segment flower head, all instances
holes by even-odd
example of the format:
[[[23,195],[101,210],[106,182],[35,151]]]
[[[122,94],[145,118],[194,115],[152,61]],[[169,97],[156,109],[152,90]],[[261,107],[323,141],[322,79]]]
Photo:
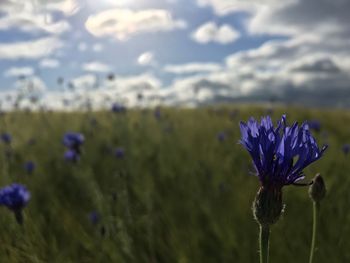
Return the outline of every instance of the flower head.
[[[154,111],[154,115],[155,119],[160,120],[162,117],[161,108],[160,107],[156,107]]]
[[[30,193],[24,185],[18,184],[13,184],[0,189],[0,205],[3,205],[14,212],[19,211],[25,207],[28,203],[30,199]]]
[[[125,154],[125,152],[124,148],[120,147],[119,147],[115,149],[114,154],[116,157],[116,158],[120,159],[124,158]]]
[[[63,139],[63,143],[67,148],[77,150],[75,151],[79,151],[81,145],[84,143],[85,139],[83,134],[79,133],[72,132],[68,132],[64,135]]]
[[[320,149],[317,144],[315,139],[311,134],[307,123],[302,124],[299,128],[297,121],[291,126],[287,126],[286,121],[286,116],[284,115],[275,128],[269,116],[262,118],[260,123],[252,118],[247,123],[241,122],[240,126],[242,137],[240,142],[250,154],[253,160],[254,166],[262,186],[269,187],[281,187],[295,183],[304,178],[303,169],[320,158],[328,147],[324,146]]]
[[[1,136],[1,140],[6,144],[10,144],[12,140],[12,136],[8,133],[2,133]]]
[[[115,102],[112,106],[112,112],[117,113],[125,113],[126,111],[126,107],[120,104],[116,103]]]
[[[27,172],[27,173],[31,174],[35,169],[36,168],[36,164],[32,161],[29,161],[24,164],[24,168]]]
[[[220,142],[224,142],[226,140],[227,136],[228,135],[224,132],[219,132],[217,135],[217,140]]]
[[[79,161],[80,157],[80,156],[76,151],[72,149],[68,149],[64,154],[64,158],[66,161],[75,162]]]
[[[318,132],[321,130],[321,124],[319,120],[313,119],[315,120],[311,120],[307,122],[308,125],[310,129],[315,131]]]
[[[99,223],[100,219],[100,214],[96,211],[92,211],[88,216],[88,217],[90,221],[93,225],[97,225]]]
[[[345,144],[342,146],[342,150],[345,155],[348,155],[350,151],[350,144]]]

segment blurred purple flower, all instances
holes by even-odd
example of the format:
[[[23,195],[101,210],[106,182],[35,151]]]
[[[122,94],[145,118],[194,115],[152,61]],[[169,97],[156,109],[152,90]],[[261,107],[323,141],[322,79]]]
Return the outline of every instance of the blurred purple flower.
[[[320,132],[321,128],[321,124],[319,120],[314,119],[314,120],[307,121],[307,123],[310,129],[314,130],[316,132]]]
[[[80,156],[76,151],[72,149],[68,149],[64,154],[64,158],[66,161],[77,162],[80,160]]]
[[[158,120],[160,120],[162,116],[160,107],[156,107],[154,111],[154,117]]]
[[[68,148],[74,150],[78,153],[80,153],[80,146],[84,143],[85,139],[83,134],[79,133],[71,132],[66,132],[63,138],[63,144]]]
[[[125,151],[124,148],[120,147],[119,147],[115,149],[114,154],[118,159],[123,159],[125,155]]]
[[[20,184],[14,183],[14,184],[4,187],[0,189],[0,205],[4,205],[5,206],[13,212],[14,212],[16,220],[19,224],[23,224],[23,219],[22,210],[28,203],[30,199],[31,196],[29,191],[28,191],[26,187]]]
[[[111,112],[118,113],[125,113],[126,111],[126,107],[120,104],[116,103],[115,102],[112,106],[111,110],[113,111]]]
[[[100,221],[100,216],[98,212],[94,211],[90,213],[88,217],[90,222],[94,225],[97,225]]]
[[[10,144],[12,141],[12,136],[8,133],[4,132],[6,133],[2,133],[1,136],[1,140],[6,144]]]
[[[36,167],[36,165],[33,161],[29,161],[25,163],[24,166],[25,169],[28,174],[32,174]]]
[[[27,143],[29,144],[27,145],[31,145],[29,146],[34,145],[36,144],[36,139],[34,138],[30,138],[32,139],[29,139]]]
[[[217,138],[219,142],[224,142],[226,140],[227,136],[228,135],[224,132],[220,132],[217,134]]]
[[[345,155],[348,155],[350,151],[350,144],[345,144],[342,146],[342,150]]]

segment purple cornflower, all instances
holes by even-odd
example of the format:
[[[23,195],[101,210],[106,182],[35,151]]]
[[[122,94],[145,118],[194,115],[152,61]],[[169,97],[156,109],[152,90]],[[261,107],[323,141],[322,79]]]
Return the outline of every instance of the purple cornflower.
[[[79,161],[80,157],[79,152],[78,154],[75,150],[71,149],[68,149],[64,154],[64,158],[66,161],[77,162]]]
[[[310,129],[316,131],[316,132],[320,132],[321,128],[321,124],[320,121],[316,120],[311,120],[307,122],[308,125]]]
[[[24,168],[28,174],[29,174],[33,173],[34,169],[35,171],[36,165],[33,161],[29,161],[24,164]]]
[[[219,142],[224,142],[226,140],[227,136],[228,135],[224,132],[220,132],[217,134],[217,138]]]
[[[23,223],[23,219],[22,210],[28,203],[30,199],[31,196],[29,191],[28,191],[26,187],[20,184],[14,183],[14,184],[4,187],[0,189],[0,205],[3,205],[15,213],[15,217],[18,223],[21,224]]]
[[[90,213],[88,217],[90,221],[93,225],[97,225],[98,224],[100,220],[100,216],[98,212],[94,211]]]
[[[33,146],[31,145],[35,145],[37,141],[36,140],[35,138],[30,138],[32,139],[29,139],[27,143],[29,144],[27,145]]]
[[[154,117],[158,120],[160,120],[162,116],[160,107],[156,107],[154,111]]]
[[[78,153],[80,153],[80,146],[84,143],[85,139],[83,134],[79,133],[71,132],[66,132],[63,138],[63,144],[68,148],[74,150]]]
[[[4,132],[6,133],[2,133],[1,136],[1,140],[6,144],[10,144],[12,140],[12,136],[8,133]]]
[[[315,139],[311,134],[307,123],[302,124],[300,128],[296,122],[291,126],[287,126],[286,121],[286,116],[284,115],[275,128],[269,116],[262,118],[260,123],[252,118],[247,123],[241,122],[240,126],[242,137],[240,142],[250,154],[253,160],[254,166],[262,186],[269,188],[279,189],[286,185],[293,184],[304,178],[303,169],[320,158],[321,158],[327,147],[323,146],[320,150]]]
[[[115,102],[112,106],[112,112],[117,113],[125,113],[126,111],[126,107],[120,104],[116,103]]]
[[[118,159],[123,159],[125,155],[125,151],[124,148],[120,147],[119,147],[115,149],[114,154]]]
[[[350,144],[345,144],[342,146],[342,150],[345,155],[348,155],[350,151]]]

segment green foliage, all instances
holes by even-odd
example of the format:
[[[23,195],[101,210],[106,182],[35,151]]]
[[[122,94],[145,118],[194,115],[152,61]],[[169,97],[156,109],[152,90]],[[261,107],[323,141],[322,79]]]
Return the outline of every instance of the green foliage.
[[[130,111],[126,114],[114,114],[109,112],[83,113],[10,113],[0,117],[0,131],[13,134],[13,142],[11,150],[5,144],[0,145],[0,186],[15,182],[26,184],[32,193],[32,200],[26,209],[24,227],[17,225],[12,214],[4,208],[0,208],[0,262],[66,262],[161,262],[198,263],[225,262],[258,262],[258,226],[252,215],[251,207],[258,188],[258,179],[248,173],[253,170],[248,155],[237,142],[240,136],[238,125],[239,120],[246,120],[251,116],[259,117],[266,114],[266,109],[256,107],[240,106],[238,116],[230,116],[231,108],[187,110],[171,109],[162,109],[162,117],[159,121],[154,118],[152,111]],[[322,131],[316,135],[319,141],[330,145],[324,157],[305,171],[310,181],[317,172],[322,173],[328,192],[321,205],[318,238],[315,262],[350,262],[350,214],[349,210],[350,194],[350,156],[345,156],[341,150],[342,144],[350,142],[350,113],[337,111],[277,108],[272,115],[276,121],[282,113],[287,113],[289,120],[319,119],[322,125]],[[311,239],[312,217],[312,203],[309,198],[307,187],[289,187],[284,188],[285,212],[277,224],[271,228],[270,262],[307,262]],[[65,162],[62,157],[65,150],[60,140],[66,131],[82,132],[86,138],[81,161],[76,165]],[[38,165],[32,176],[25,173],[23,163],[31,159]],[[98,211],[101,215],[101,222],[96,226],[92,225],[88,218],[90,211]],[[113,154],[113,148],[124,147],[126,154],[124,159],[117,159]],[[228,137],[221,143],[215,136],[224,130]],[[33,138],[37,141],[29,146],[28,141]],[[12,151],[9,158],[5,151]]]

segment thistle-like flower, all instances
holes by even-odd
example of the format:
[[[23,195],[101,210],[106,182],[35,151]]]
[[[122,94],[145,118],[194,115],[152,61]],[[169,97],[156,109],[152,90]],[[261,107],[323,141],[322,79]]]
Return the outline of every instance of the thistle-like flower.
[[[118,103],[114,103],[112,106],[111,111],[115,113],[126,113],[126,107],[123,105]]]
[[[345,155],[348,155],[350,151],[350,144],[345,144],[342,146],[342,150]]]
[[[320,149],[310,132],[308,124],[304,123],[299,127],[297,121],[291,126],[287,126],[286,117],[284,114],[275,128],[269,116],[262,118],[260,123],[252,118],[247,123],[241,122],[240,127],[242,136],[240,143],[244,146],[251,156],[258,177],[260,181],[261,187],[258,192],[253,208],[255,218],[260,224],[269,225],[273,224],[277,221],[283,210],[282,197],[282,186],[295,184],[304,178],[303,169],[320,158],[328,147],[324,146]]]
[[[311,120],[307,122],[308,125],[310,129],[315,131],[316,132],[320,132],[321,128],[321,122],[319,120],[313,119],[315,120]]]
[[[224,142],[226,140],[227,136],[226,132],[219,132],[217,135],[217,140],[220,142]]]
[[[100,221],[100,214],[96,211],[92,211],[88,216],[88,217],[90,221],[93,225],[97,225]]]
[[[68,161],[75,163],[79,161],[80,157],[80,155],[74,150],[68,149],[64,154],[64,158],[67,162]]]
[[[119,147],[115,149],[114,154],[117,159],[123,159],[125,155],[125,151],[124,148],[120,147]]]
[[[12,140],[12,136],[8,133],[4,132],[6,133],[2,133],[1,135],[1,139],[3,142],[3,143],[7,144],[11,144]]]
[[[262,118],[260,123],[252,118],[247,123],[241,122],[240,126],[242,137],[240,142],[251,155],[255,169],[261,185],[253,204],[253,214],[260,226],[260,262],[268,262],[268,255],[270,226],[278,221],[283,209],[282,190],[282,186],[295,184],[304,178],[303,169],[320,158],[321,158],[327,147],[325,146],[320,149],[310,132],[308,124],[304,123],[299,127],[296,122],[291,126],[287,126],[285,114],[275,128],[269,116]]]
[[[286,121],[286,116],[284,115],[275,128],[269,116],[262,118],[260,123],[252,118],[247,123],[241,122],[240,126],[242,137],[240,142],[246,149],[252,157],[255,168],[262,187],[269,188],[281,188],[285,185],[289,185],[294,184],[304,178],[303,169],[320,158],[321,158],[327,146],[319,148],[315,139],[311,134],[307,123],[303,123],[299,128],[297,121],[291,126],[287,126]]]
[[[85,138],[83,134],[71,132],[68,132],[64,135],[63,140],[63,144],[68,148],[66,152],[64,154],[64,159],[68,161],[76,162],[80,159],[81,151],[81,147],[85,140]]]
[[[30,199],[30,193],[25,186],[15,183],[13,184],[0,189],[0,205],[4,205],[5,206],[9,209],[14,212],[16,220],[19,224],[23,224],[23,219],[22,210],[28,203]]]
[[[36,167],[36,165],[33,161],[29,161],[24,164],[24,168],[28,174],[32,174]]]
[[[68,148],[74,150],[78,153],[80,153],[80,148],[83,143],[84,143],[85,139],[83,134],[79,133],[72,132],[68,132],[64,135],[63,140],[63,144]]]

